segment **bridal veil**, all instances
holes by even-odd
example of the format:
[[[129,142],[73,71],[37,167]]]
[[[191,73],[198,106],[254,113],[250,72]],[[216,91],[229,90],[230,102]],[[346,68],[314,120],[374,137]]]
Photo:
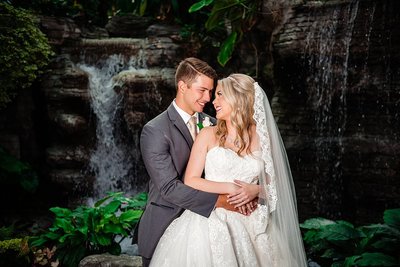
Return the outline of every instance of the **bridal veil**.
[[[267,97],[263,90],[256,81],[254,84],[255,93],[254,106],[254,113],[253,117],[256,122],[256,129],[260,142],[262,162],[264,165],[264,170],[258,179],[261,186],[259,197],[259,208],[264,209],[262,221],[262,231],[267,233],[279,254],[279,262],[278,266],[287,267],[303,267],[307,266],[307,262],[299,226],[296,199],[294,184],[285,148],[278,129]]]

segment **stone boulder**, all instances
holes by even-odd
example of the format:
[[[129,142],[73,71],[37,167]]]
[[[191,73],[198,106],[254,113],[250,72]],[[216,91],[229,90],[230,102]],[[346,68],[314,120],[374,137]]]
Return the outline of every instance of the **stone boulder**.
[[[124,254],[122,254],[118,256],[107,254],[101,254],[97,255],[92,255],[88,256],[81,260],[80,264],[79,262],[79,267],[141,267],[142,265],[142,261],[140,256],[131,256]]]

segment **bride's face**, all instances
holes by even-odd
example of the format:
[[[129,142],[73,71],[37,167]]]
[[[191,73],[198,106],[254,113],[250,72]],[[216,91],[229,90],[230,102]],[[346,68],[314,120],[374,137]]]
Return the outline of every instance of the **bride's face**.
[[[224,121],[230,120],[230,114],[232,110],[232,108],[230,104],[225,100],[224,95],[222,89],[220,85],[218,85],[215,92],[215,98],[213,102],[214,107],[216,111],[216,118],[219,120],[226,120]]]

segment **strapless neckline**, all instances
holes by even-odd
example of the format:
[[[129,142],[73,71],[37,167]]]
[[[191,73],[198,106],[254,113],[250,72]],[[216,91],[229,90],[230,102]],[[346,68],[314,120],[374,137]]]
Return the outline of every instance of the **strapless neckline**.
[[[210,153],[214,150],[221,149],[225,151],[227,151],[237,155],[237,153],[233,150],[229,148],[227,148],[220,146],[215,146],[213,147],[207,152]],[[246,154],[241,156],[244,157],[250,157],[248,156],[253,157],[251,156],[256,155],[262,152],[260,150],[256,150],[251,152],[253,153],[251,154]]]
[[[217,146],[210,149],[207,154],[205,164],[205,178],[208,180],[223,182],[232,182],[235,180],[240,180],[248,183],[252,183],[256,182],[259,174],[263,167],[261,163],[262,162],[260,158],[261,154],[260,152],[254,152],[251,154],[247,154],[243,156],[239,156],[236,152],[231,149]]]

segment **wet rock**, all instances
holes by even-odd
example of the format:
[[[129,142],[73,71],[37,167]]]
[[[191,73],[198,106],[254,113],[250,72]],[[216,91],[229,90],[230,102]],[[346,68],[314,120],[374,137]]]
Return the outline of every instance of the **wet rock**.
[[[122,254],[118,256],[107,254],[101,254],[99,255],[92,255],[88,256],[81,260],[80,264],[79,262],[79,267],[140,267],[142,266],[142,262],[141,257],[137,256],[131,256],[123,254]]]
[[[152,18],[136,16],[134,15],[125,15],[121,16],[113,16],[110,20],[105,27],[111,37],[123,37],[138,38],[146,36],[146,29],[149,27],[153,20]]]

